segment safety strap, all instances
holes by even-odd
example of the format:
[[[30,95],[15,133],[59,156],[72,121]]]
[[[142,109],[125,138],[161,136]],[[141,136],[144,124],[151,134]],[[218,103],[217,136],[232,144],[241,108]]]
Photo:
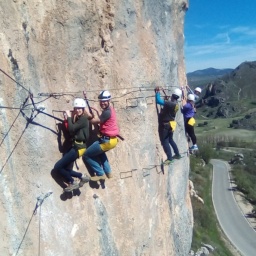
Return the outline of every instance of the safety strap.
[[[194,126],[196,122],[194,118],[192,117],[191,117],[188,122],[188,123],[190,126]]]

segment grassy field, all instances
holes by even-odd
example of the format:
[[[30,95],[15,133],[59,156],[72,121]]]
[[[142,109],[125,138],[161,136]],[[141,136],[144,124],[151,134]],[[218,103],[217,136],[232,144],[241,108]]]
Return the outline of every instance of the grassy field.
[[[197,118],[196,122],[195,132],[198,138],[203,137],[214,137],[218,140],[222,138],[226,140],[233,140],[233,139],[251,142],[256,142],[256,131],[245,130],[241,129],[237,129],[229,128],[230,123],[232,123],[233,118],[231,119],[224,118],[222,119],[199,119]],[[203,125],[206,121],[208,125]],[[202,125],[202,127],[198,126]]]

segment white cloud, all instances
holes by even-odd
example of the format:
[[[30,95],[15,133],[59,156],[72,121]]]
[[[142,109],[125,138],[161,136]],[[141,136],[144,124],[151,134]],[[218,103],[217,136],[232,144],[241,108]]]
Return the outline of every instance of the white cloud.
[[[186,64],[187,72],[190,72],[195,70],[209,68],[209,67],[220,68],[235,68],[240,64],[245,61],[256,61],[256,47],[254,44],[250,45],[230,45],[228,46],[224,44],[212,44],[210,45],[198,46],[194,46],[186,48],[185,60]]]
[[[224,68],[235,68],[240,64],[245,61],[256,61],[256,30],[249,27],[243,26],[239,26],[237,27],[229,28],[227,32],[218,33],[213,37],[208,38],[204,37],[203,40],[207,43],[202,44],[202,40],[198,37],[199,40],[192,45],[185,44],[185,59],[187,68],[187,72],[191,72],[195,70],[209,68],[207,67]]]
[[[248,39],[251,38],[255,38],[256,36],[256,29],[254,28],[247,27],[243,26],[237,26],[239,27],[235,27],[229,30],[229,32],[236,35],[236,36],[240,35],[241,36],[247,37]]]
[[[222,43],[229,44],[230,42],[230,38],[228,33],[220,33],[216,35],[213,39],[213,41],[217,41],[221,40],[224,42]]]

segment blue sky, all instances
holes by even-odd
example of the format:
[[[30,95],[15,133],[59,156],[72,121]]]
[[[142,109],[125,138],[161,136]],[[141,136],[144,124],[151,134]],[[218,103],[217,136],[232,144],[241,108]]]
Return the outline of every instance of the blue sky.
[[[243,62],[246,61],[256,61],[256,0],[189,0],[189,7],[185,17],[185,27],[184,31],[185,37],[185,51],[186,73],[211,67],[219,69],[226,68],[235,68]]]

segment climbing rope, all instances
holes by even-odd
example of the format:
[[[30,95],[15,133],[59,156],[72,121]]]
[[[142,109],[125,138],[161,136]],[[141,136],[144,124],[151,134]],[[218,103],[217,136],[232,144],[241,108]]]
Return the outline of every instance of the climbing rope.
[[[0,171],[0,175],[1,174],[6,165],[8,161],[11,157],[19,142],[21,138],[25,132],[26,128],[27,129],[28,123],[22,132],[18,140],[14,146],[13,150],[11,151],[8,157],[2,167]]]
[[[49,192],[44,195],[37,197],[37,201],[31,217],[22,239],[19,245],[15,254],[15,256],[19,254],[18,253],[21,247],[26,235],[28,230],[33,217],[37,212],[37,210],[40,206],[39,223],[39,243],[38,252],[38,256],[40,256],[40,245],[41,229],[41,206],[45,199],[50,196],[53,192]]]
[[[14,127],[14,124],[19,116],[21,112],[20,111],[14,120],[6,134],[4,136],[0,144],[0,148],[5,139],[8,135],[12,127]]]
[[[61,122],[63,122],[63,120],[45,112],[44,113],[45,108],[41,107],[37,108],[36,104],[37,104],[48,99],[52,97],[56,99],[57,99],[63,96],[68,95],[74,97],[76,97],[74,95],[78,94],[83,93],[85,99],[90,110],[89,100],[86,95],[85,91],[70,92],[64,92],[46,93],[42,92],[37,94],[40,97],[47,97],[47,98],[43,100],[38,102],[34,102],[34,98],[32,93],[22,85],[15,80],[11,77],[5,72],[1,69],[0,70],[1,72],[28,92],[30,92],[28,96],[21,105],[20,108],[16,107],[12,107],[0,106],[0,108],[2,108],[14,110],[18,109],[21,111],[15,119],[14,122],[16,121],[20,113],[25,117],[28,122],[25,129],[23,131],[21,135],[24,133],[29,123],[31,123],[36,116],[40,113],[44,114]],[[119,96],[114,97],[111,99],[118,99],[137,92],[145,92],[154,90],[156,88],[150,87],[128,87],[124,88],[111,88],[108,90],[116,91],[127,90],[131,90]],[[24,110],[28,110],[31,108],[26,108],[30,105],[31,105],[33,106],[30,118],[24,113]],[[176,88],[178,86],[169,86],[165,88],[161,88],[165,96],[163,97],[170,97],[166,94],[165,89],[169,91],[169,87],[174,87]],[[13,126],[14,123],[13,123],[4,137],[0,144],[0,147]],[[14,151],[15,147],[6,161],[0,172],[1,173],[8,160]],[[89,90],[86,92],[98,92],[98,90]],[[27,104],[28,99],[30,99],[32,103],[31,104]],[[149,169],[159,166],[160,165],[154,165],[152,168],[152,165]],[[16,147],[21,138],[21,136],[15,146]],[[133,98],[130,99],[139,99],[135,97]],[[38,113],[34,114],[35,110]],[[158,109],[156,104],[157,111],[158,113]],[[54,111],[57,112],[63,112],[61,111]],[[155,96],[151,96],[149,97],[153,97]],[[143,169],[147,169],[149,168],[145,168]],[[142,98],[144,97],[139,97]],[[95,100],[90,100],[93,101]]]
[[[16,83],[25,90],[30,93],[30,91],[18,82],[10,76],[4,71],[0,68],[0,71],[14,82]]]
[[[128,87],[124,88],[111,88],[107,90],[113,91],[130,90],[132,90],[120,96],[113,97],[112,99],[121,98],[129,94],[131,94],[137,92],[153,91],[155,89],[152,87]],[[43,97],[48,97],[59,98],[59,97],[67,95],[75,97],[74,95],[81,94],[85,91],[78,91],[76,92],[64,92],[60,93],[56,92],[54,93],[50,93],[42,92],[38,93],[38,96]],[[98,90],[86,90],[86,93],[91,92],[97,92],[100,90],[96,89]],[[168,86],[170,87],[177,87],[175,86]],[[167,88],[163,88],[168,90],[168,87]]]

